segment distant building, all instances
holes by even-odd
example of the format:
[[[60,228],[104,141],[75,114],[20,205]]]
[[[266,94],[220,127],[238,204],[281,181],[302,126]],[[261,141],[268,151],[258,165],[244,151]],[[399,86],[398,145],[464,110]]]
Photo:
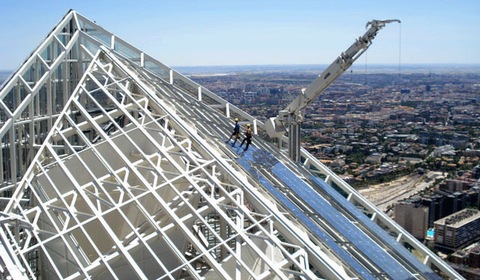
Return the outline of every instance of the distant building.
[[[477,165],[473,170],[473,175],[475,179],[480,179],[480,165]]]
[[[375,164],[379,164],[381,163],[383,158],[387,155],[386,154],[378,153],[374,153],[366,157],[365,161],[366,163]]]
[[[395,221],[406,230],[410,233],[416,238],[421,240],[425,239],[426,234],[428,230],[428,221],[429,213],[428,208],[418,203],[412,202],[403,202],[395,205]]]
[[[443,146],[438,147],[434,150],[433,154],[435,157],[448,156],[456,156],[455,149],[452,145],[445,145]]]
[[[444,209],[444,196],[436,194],[435,194],[424,197],[422,197],[421,200],[422,205],[428,208],[429,212],[428,227],[431,228],[434,226],[434,222],[438,219],[444,217],[443,213]]]
[[[463,265],[465,265],[471,268],[480,268],[480,244],[476,243],[462,250],[457,251],[450,256],[450,261],[456,264]]]
[[[464,191],[468,190],[472,187],[472,183],[471,181],[461,180],[455,179],[457,180],[452,179],[448,179],[441,183],[439,187],[442,190],[447,191],[452,193]]]
[[[480,211],[473,209],[465,209],[434,222],[435,231],[435,247],[444,248],[454,250],[458,249],[465,245],[474,241],[480,239]]]
[[[440,185],[442,187],[431,194],[418,196],[400,202],[395,205],[395,213],[396,217],[395,219],[399,224],[404,223],[399,220],[401,216],[408,215],[409,208],[417,208],[421,205],[427,209],[428,217],[428,228],[434,227],[434,223],[435,221],[450,215],[466,208],[480,208],[480,186],[472,186],[466,190],[451,192],[445,188],[449,185],[445,183]],[[405,206],[397,206],[397,204],[403,204],[410,205],[409,207]]]
[[[469,136],[449,131],[444,131],[434,132],[429,131],[425,132],[419,132],[418,134],[419,138],[419,142],[423,144],[433,144],[439,147],[449,145],[453,146],[454,149],[465,149],[467,146],[469,140]]]
[[[449,257],[449,261],[457,265],[460,269],[455,268],[467,279],[480,279],[480,244],[476,243],[464,249],[455,252]]]

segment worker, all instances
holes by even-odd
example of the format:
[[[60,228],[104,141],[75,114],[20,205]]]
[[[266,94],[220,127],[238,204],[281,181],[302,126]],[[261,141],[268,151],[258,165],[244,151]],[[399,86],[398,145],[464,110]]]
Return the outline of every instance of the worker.
[[[233,141],[232,147],[234,147],[237,140],[240,136],[240,125],[238,123],[238,118],[236,118],[234,119],[235,123],[234,129],[230,137],[226,142],[227,144],[235,135],[234,143]]]
[[[245,151],[247,151],[249,146],[251,143],[252,134],[251,125],[249,124],[247,124],[247,128],[245,132],[245,137],[242,142],[240,146],[241,148],[244,143],[246,140],[246,146],[244,150]]]

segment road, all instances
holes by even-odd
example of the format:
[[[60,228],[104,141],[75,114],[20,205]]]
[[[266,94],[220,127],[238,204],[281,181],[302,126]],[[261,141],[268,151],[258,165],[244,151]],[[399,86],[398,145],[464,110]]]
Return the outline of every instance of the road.
[[[434,183],[435,179],[443,177],[442,173],[431,171],[421,175],[416,173],[413,175],[409,175],[401,177],[394,181],[375,185],[372,185],[368,188],[360,190],[359,191],[362,195],[376,205],[381,211],[386,212],[388,207],[421,191],[430,187]]]

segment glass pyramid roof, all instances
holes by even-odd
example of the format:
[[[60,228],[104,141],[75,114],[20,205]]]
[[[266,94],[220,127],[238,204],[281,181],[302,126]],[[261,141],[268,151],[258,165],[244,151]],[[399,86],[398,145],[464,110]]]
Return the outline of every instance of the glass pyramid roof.
[[[0,274],[14,278],[73,279],[287,279],[406,278],[439,279],[432,266],[445,274],[458,276],[453,270],[303,149],[300,163],[293,163],[285,154],[285,137],[273,140],[264,135],[263,123],[77,13],[70,10],[47,37],[4,84],[0,92],[0,135],[3,149],[0,155],[2,190],[0,224]],[[225,143],[233,126],[233,118],[239,118],[243,130],[248,122],[253,125],[254,137],[252,146],[246,151]],[[421,252],[422,261],[414,257],[400,243],[405,243]]]

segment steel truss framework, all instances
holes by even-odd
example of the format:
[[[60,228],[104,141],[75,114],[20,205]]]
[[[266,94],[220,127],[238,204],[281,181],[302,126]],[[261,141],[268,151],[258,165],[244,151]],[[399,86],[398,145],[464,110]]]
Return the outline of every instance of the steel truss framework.
[[[303,149],[300,164],[292,163],[285,154],[287,138],[276,139],[272,143],[263,139],[263,123],[117,37],[74,11],[70,11],[3,86],[0,92],[0,135],[2,142],[0,182],[2,194],[0,272],[3,277],[53,279],[182,279],[306,279],[391,278],[368,252],[361,252],[339,232],[311,211],[313,206],[284,189],[287,185],[266,168],[255,169],[263,175],[250,171],[241,155],[225,145],[224,140],[231,128],[230,118],[237,117],[254,125],[255,151],[262,151],[276,158],[307,184],[311,185],[308,174],[322,178],[330,190],[339,189],[343,197],[331,196],[330,203],[339,209],[337,215],[350,216],[351,226],[373,241],[413,279],[437,278],[433,271],[451,278],[462,278],[457,273]],[[362,210],[373,224],[393,236],[394,242],[409,246],[421,255],[420,264],[413,264],[366,226],[357,226],[358,220],[342,203]],[[314,217],[307,223],[299,218],[305,214],[293,212],[293,206]],[[279,191],[269,190],[267,186],[281,187],[286,199],[278,199]],[[315,235],[309,222],[325,231]],[[324,240],[334,240],[335,250]]]

